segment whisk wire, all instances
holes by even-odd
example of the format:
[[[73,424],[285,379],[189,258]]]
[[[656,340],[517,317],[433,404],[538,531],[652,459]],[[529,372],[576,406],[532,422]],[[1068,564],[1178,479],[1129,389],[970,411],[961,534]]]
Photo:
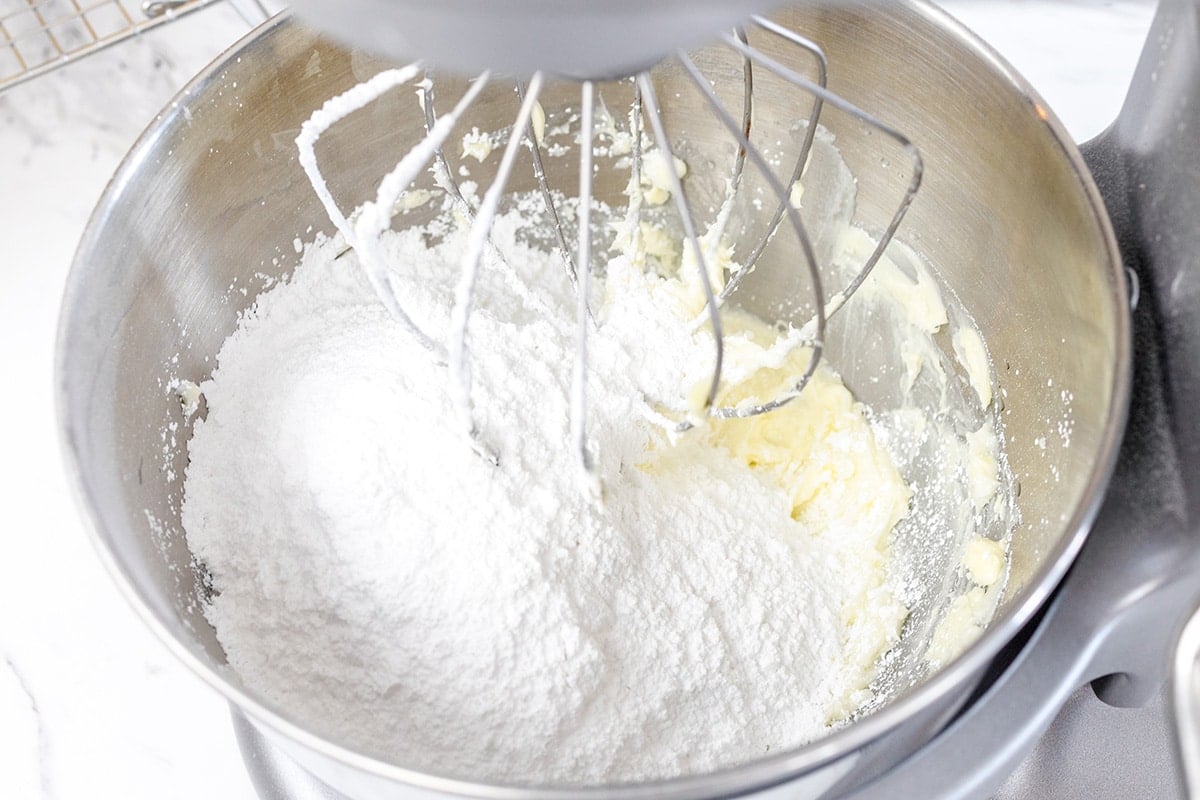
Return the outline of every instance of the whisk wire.
[[[525,130],[529,123],[544,80],[542,73],[535,73],[532,77],[504,151],[495,179],[485,194],[468,235],[467,243],[450,319],[448,357],[450,373],[451,398],[466,426],[470,439],[480,454],[493,463],[498,463],[498,457],[479,441],[470,395],[472,383],[470,364],[467,355],[467,329],[473,306],[475,289],[485,247],[504,191],[517,158]]]
[[[655,90],[648,73],[642,72],[637,78],[646,114],[650,122],[658,148],[663,157],[669,182],[669,187],[677,209],[688,245],[692,249],[705,299],[705,304],[715,343],[715,354],[713,371],[703,408],[706,413],[714,406],[719,389],[724,360],[724,340],[720,314],[700,239],[697,233],[690,206],[684,193],[679,172],[675,165],[673,149],[667,136]]]
[[[450,196],[468,222],[474,220],[474,210],[463,194],[461,187],[452,172],[443,147],[440,143],[435,150],[435,180]],[[427,70],[424,79],[419,87],[420,104],[423,110],[426,135],[430,136],[437,123],[435,85],[433,70]]]
[[[435,181],[448,195],[464,221],[469,225],[474,223],[477,211],[463,192],[462,188],[452,171],[442,142],[435,148],[435,164],[434,169]],[[419,101],[424,113],[424,125],[427,137],[439,121],[436,111],[433,72],[427,69],[425,79],[419,86]],[[520,281],[510,281],[510,286],[529,306],[542,312],[549,313],[545,303],[536,293],[532,292]],[[496,246],[489,232],[485,245],[488,257],[505,266],[504,274],[513,275],[503,252]],[[524,99],[524,87],[518,83],[517,89],[520,99]]]
[[[752,250],[741,262],[740,268],[729,277],[719,296],[719,301],[724,302],[735,292],[745,277],[751,273],[780,226],[791,202],[791,192],[780,199],[763,233]],[[809,161],[824,100],[819,94],[813,94],[813,102],[799,153],[787,186],[794,186],[801,180]],[[818,84],[827,90],[828,72],[828,60],[823,50],[814,42],[796,34],[794,43],[811,54],[817,64]],[[754,61],[743,53],[748,98],[753,88],[751,76]],[[743,133],[746,139],[750,139],[750,124],[749,99],[743,112]],[[734,34],[748,48],[749,42],[744,29],[739,27]],[[744,163],[744,149],[739,149],[739,160]]]
[[[897,142],[909,158],[912,165],[909,183],[897,208],[872,252],[848,285],[831,298],[829,315],[834,315],[863,283],[888,247],[920,186],[923,172],[923,160],[918,149],[903,133],[821,85],[815,84],[804,76],[741,41],[736,36],[725,34],[722,39],[736,50],[775,74],[804,88],[815,96]],[[761,29],[801,47],[811,43],[792,31],[764,17],[756,16],[752,19]]]
[[[336,203],[320,170],[315,153],[315,146],[320,137],[334,125],[354,111],[359,110],[377,99],[389,90],[412,80],[421,69],[418,61],[401,68],[385,70],[327,101],[303,123],[296,139],[299,161],[332,223],[351,247],[355,244],[355,235],[349,222]]]
[[[643,103],[639,84],[635,79],[628,121],[633,144],[630,159],[630,176],[626,190],[628,201],[625,224],[628,240],[627,245],[629,252],[637,252],[641,235],[640,222],[642,203],[641,183],[642,169]]]
[[[444,350],[415,323],[400,304],[380,254],[370,251],[372,244],[378,245],[377,239],[360,250],[362,242],[358,230],[341,211],[328,188],[315,155],[316,142],[333,125],[377,99],[390,89],[408,82],[421,70],[420,63],[413,63],[403,68],[383,71],[368,81],[358,85],[328,101],[303,124],[296,141],[299,152],[298,158],[327,214],[348,245],[360,252],[365,273],[378,297],[395,319],[399,321],[420,344],[444,361]],[[390,221],[393,198],[385,208],[366,206],[362,211],[368,216],[384,217],[383,228]],[[401,163],[407,170],[424,151],[420,146],[409,153]],[[423,164],[423,160],[400,185],[397,197]],[[461,106],[465,108],[483,86],[479,85]],[[438,133],[444,138],[450,132],[447,126]]]
[[[749,58],[743,56],[743,100],[742,129],[745,136],[749,140],[752,127],[754,83],[753,63]],[[730,192],[736,192],[740,185],[746,159],[746,150],[739,142],[735,157],[730,185]],[[743,28],[737,28],[733,33],[745,42],[746,36]]]
[[[585,475],[590,477],[594,471],[593,457],[588,447],[586,417],[587,410],[586,395],[588,356],[589,303],[591,248],[591,210],[593,194],[592,175],[594,127],[594,84],[585,80],[581,87],[580,183],[578,217],[578,264],[576,336],[577,340],[571,394],[571,436],[578,453],[579,462]]]
[[[579,277],[577,268],[571,254],[571,248],[546,176],[541,151],[542,146],[534,129],[532,119],[527,127],[527,135],[529,142],[534,175],[547,210],[548,217],[556,233],[558,249],[572,287],[578,292],[579,286]],[[526,91],[524,81],[518,80],[516,86],[519,99],[524,102]]]
[[[390,225],[395,204],[451,133],[462,113],[471,105],[488,82],[490,75],[486,71],[475,80],[450,113],[438,120],[429,130],[426,138],[406,153],[392,170],[383,178],[378,187],[374,204],[369,203],[364,205],[354,226],[360,260],[369,278],[393,315],[405,325],[421,344],[444,360],[446,356],[445,349],[416,325],[400,304],[387,268],[381,245],[381,236]],[[386,287],[384,291],[379,291],[380,286]]]
[[[714,415],[723,418],[741,418],[759,415],[782,407],[799,395],[814,374],[823,352],[823,340],[826,323],[824,294],[814,249],[797,209],[787,202],[786,212],[802,248],[816,302],[815,335],[808,343],[812,351],[806,371],[799,377],[788,392],[779,397],[764,403],[746,406],[720,407],[713,410]],[[762,154],[746,137],[731,114],[725,109],[694,63],[686,53],[680,52],[677,56],[686,73],[726,128],[739,139],[749,157],[763,174],[773,192],[782,198],[787,198],[788,190],[773,173]]]

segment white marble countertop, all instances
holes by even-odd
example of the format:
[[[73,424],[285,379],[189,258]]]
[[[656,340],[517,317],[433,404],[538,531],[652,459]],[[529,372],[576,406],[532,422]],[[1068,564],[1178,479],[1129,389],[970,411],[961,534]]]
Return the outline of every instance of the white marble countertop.
[[[253,799],[230,728],[227,708],[218,695],[185,670],[140,623],[100,566],[87,539],[62,472],[52,397],[52,356],[59,299],[76,241],[104,184],[141,129],[185,81],[248,29],[228,5],[221,4],[0,95],[0,370],[0,497],[7,515],[0,542],[0,799],[23,800],[36,798],[148,800]],[[1039,89],[1078,140],[1090,138],[1115,117],[1150,20],[1152,5],[1142,0],[1017,0],[954,0],[946,4],[1000,50]],[[1070,796],[1103,798],[1103,780]]]

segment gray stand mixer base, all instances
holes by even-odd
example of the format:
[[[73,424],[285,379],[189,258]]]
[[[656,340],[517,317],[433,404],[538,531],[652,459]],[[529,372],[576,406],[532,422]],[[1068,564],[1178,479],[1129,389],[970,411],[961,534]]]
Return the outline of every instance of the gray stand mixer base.
[[[1175,775],[1166,707],[1162,693],[1142,709],[1121,709],[1103,704],[1086,685],[1074,694],[1043,739],[996,795],[994,800],[1043,800],[1047,798],[1105,800],[1151,797],[1161,800],[1183,800]],[[268,743],[240,712],[233,710],[233,724],[251,781],[260,800],[348,800],[299,767],[290,757]]]
[[[1154,798],[1158,800],[1185,800],[1176,775],[1178,766],[1174,757],[1165,692],[1161,690],[1152,702],[1141,708],[1118,708],[1099,701],[1090,687],[1084,686],[1074,693],[1043,738],[996,794],[995,800],[1044,800],[1048,798],[1102,800],[1128,800],[1132,798]]]

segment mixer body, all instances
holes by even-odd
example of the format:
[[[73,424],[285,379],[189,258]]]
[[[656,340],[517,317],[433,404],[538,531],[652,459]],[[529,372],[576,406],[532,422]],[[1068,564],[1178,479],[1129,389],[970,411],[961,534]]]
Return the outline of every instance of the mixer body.
[[[817,742],[718,773],[634,786],[571,788],[489,786],[452,776],[429,775],[354,752],[309,730],[238,682],[202,612],[206,585],[186,546],[178,516],[188,427],[168,379],[202,380],[212,369],[211,359],[259,290],[295,265],[293,242],[309,223],[321,225],[325,214],[299,167],[293,142],[304,119],[325,100],[390,65],[331,43],[288,18],[264,26],[196,80],[144,135],[104,195],[80,246],[65,300],[58,369],[60,405],[69,462],[105,559],[144,616],[183,660],[240,708],[256,730],[332,787],[355,799],[463,795],[494,797],[712,797],[751,793],[791,798],[839,793],[878,775],[928,741],[964,703],[993,659],[1045,602],[1077,554],[1101,498],[1121,436],[1128,390],[1129,324],[1124,274],[1102,202],[1074,145],[1029,88],[964,30],[931,6],[915,1],[884,6],[795,9],[778,17],[822,44],[830,58],[830,88],[907,132],[926,157],[926,178],[900,236],[929,258],[947,289],[969,310],[989,346],[1006,399],[1002,418],[1011,468],[1021,481],[1021,523],[1013,533],[1010,578],[996,621],[965,654],[931,676],[919,670],[916,642],[899,650],[912,667],[883,707]],[[334,195],[349,209],[371,197],[380,174],[424,132],[410,97],[389,96],[344,120],[319,152]],[[889,402],[872,378],[887,370],[849,325],[830,325],[828,353],[852,390],[871,405]],[[685,131],[692,159],[728,158],[729,138],[683,91],[663,112],[668,122]],[[858,207],[867,228],[883,229],[909,179],[900,169],[858,169]],[[767,315],[798,289],[791,263],[767,258],[744,289],[747,308]],[[787,133],[808,106],[793,89],[765,84],[755,96],[757,124]],[[878,151],[848,117],[825,119],[852,168],[879,164]],[[512,123],[510,91],[483,93],[472,111],[493,128]],[[1063,417],[1068,396],[1073,429],[1070,443],[1032,444],[1047,427]],[[541,99],[549,114],[578,100],[578,86],[550,84]],[[927,581],[943,583],[958,566],[953,552],[932,554]],[[601,170],[594,188],[597,199],[618,202],[624,178]],[[659,95],[670,98],[685,78],[667,64],[654,73]],[[575,188],[577,160],[547,163],[564,193]],[[516,170],[513,190],[537,190],[531,170]],[[719,177],[688,190],[719,197]]]
[[[541,70],[564,77],[598,79],[625,76],[654,65],[680,47],[690,48],[710,40],[714,31],[729,29],[753,13],[763,12],[781,4],[778,0],[583,0],[529,0],[483,3],[475,0],[445,0],[435,3],[411,0],[299,0],[294,7],[314,25],[346,42],[400,61],[426,57],[444,69],[468,76],[486,69],[521,75]]]

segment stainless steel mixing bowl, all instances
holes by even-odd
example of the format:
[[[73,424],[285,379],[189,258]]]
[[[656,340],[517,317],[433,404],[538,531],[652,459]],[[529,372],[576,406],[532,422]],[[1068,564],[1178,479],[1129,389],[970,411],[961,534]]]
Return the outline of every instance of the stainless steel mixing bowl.
[[[1002,416],[1010,465],[1021,486],[1007,593],[993,625],[961,658],[892,697],[884,707],[817,742],[718,773],[641,785],[576,789],[484,786],[458,776],[428,775],[349,750],[305,727],[238,682],[201,610],[207,587],[186,546],[178,519],[188,425],[168,384],[171,377],[201,380],[210,373],[218,347],[262,287],[296,265],[294,239],[330,226],[296,160],[294,136],[313,108],[384,66],[283,18],[264,25],[196,79],[151,125],[110,183],[82,239],[64,302],[57,376],[69,464],[104,558],[145,619],[185,662],[312,772],[354,799],[447,794],[522,797],[585,793],[621,797],[713,796],[761,790],[807,797],[866,781],[927,741],[963,703],[991,660],[1043,604],[1075,557],[1097,508],[1122,434],[1129,380],[1129,319],[1125,278],[1101,201],[1077,150],[1039,98],[1001,60],[942,12],[919,0],[870,7],[807,8],[786,12],[780,18],[825,46],[832,88],[906,132],[926,156],[925,181],[900,235],[923,252],[980,327],[1007,398]],[[411,97],[396,93],[350,117],[329,133],[319,150],[336,196],[349,208],[371,196],[378,178],[422,131]],[[858,169],[861,221],[881,228],[907,178],[901,169]],[[807,101],[766,81],[756,99],[756,125],[785,132],[807,114]],[[729,151],[729,139],[692,107],[684,89],[667,122],[686,129],[696,158]],[[826,117],[851,167],[879,161],[878,149],[846,118]],[[473,114],[494,129],[510,120],[511,97],[498,90],[484,97]],[[550,159],[553,182],[570,192],[575,159]],[[550,112],[576,101],[573,86],[551,87],[542,100]],[[931,554],[931,581],[946,581],[957,560],[948,552]],[[1052,435],[1044,449],[1034,444],[1054,422],[1070,417],[1070,443]],[[678,73],[660,71],[660,96],[673,97]],[[615,198],[624,180],[599,181],[596,194]],[[844,348],[834,363],[853,376],[854,348]],[[769,278],[756,292],[765,303],[772,291]]]

